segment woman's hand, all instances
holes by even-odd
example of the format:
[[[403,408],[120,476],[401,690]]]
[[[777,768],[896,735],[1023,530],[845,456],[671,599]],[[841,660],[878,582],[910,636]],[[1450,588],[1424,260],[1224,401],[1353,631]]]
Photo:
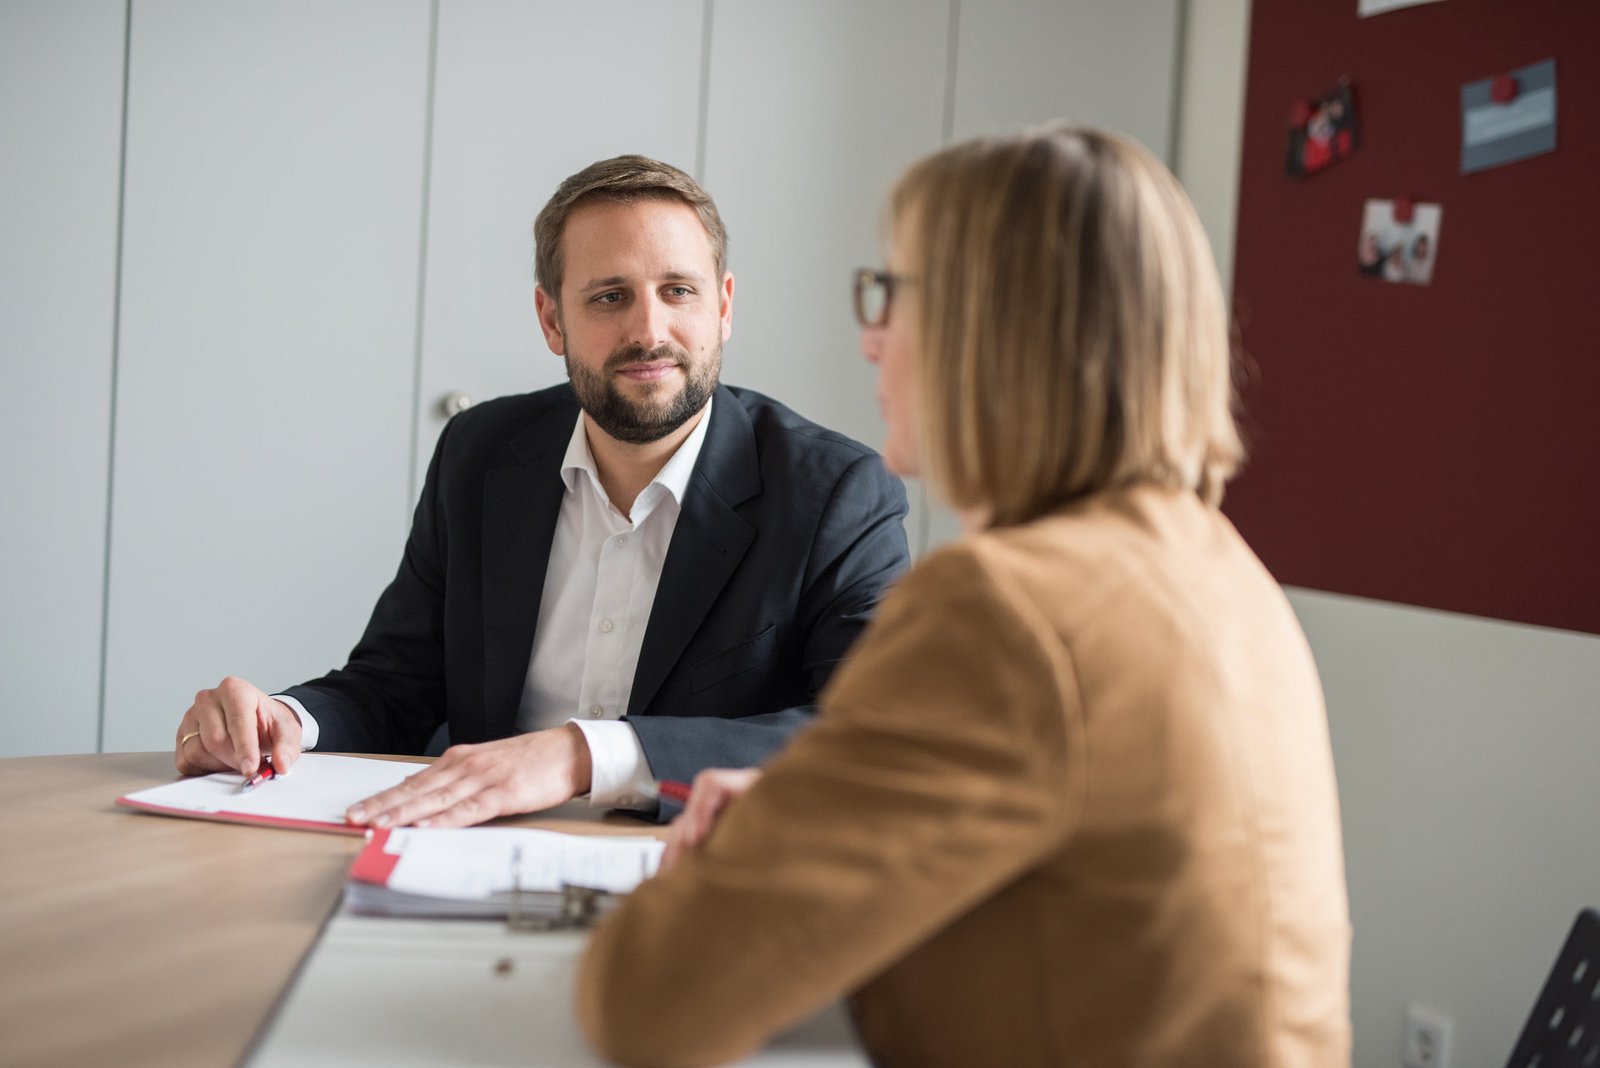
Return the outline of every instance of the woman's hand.
[[[669,826],[666,846],[659,868],[664,872],[683,855],[699,846],[706,840],[719,816],[731,801],[745,792],[759,779],[762,770],[755,768],[741,769],[709,769],[697,774],[684,810]]]

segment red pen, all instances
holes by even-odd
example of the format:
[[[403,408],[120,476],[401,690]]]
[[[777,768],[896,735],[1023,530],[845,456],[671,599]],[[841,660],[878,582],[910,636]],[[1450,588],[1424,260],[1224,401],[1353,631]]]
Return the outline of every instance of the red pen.
[[[264,756],[258,771],[254,776],[243,782],[240,788],[241,792],[252,788],[266,781],[276,777],[276,772],[272,765],[270,756]]]
[[[691,785],[680,782],[668,780],[662,780],[653,783],[643,791],[649,797],[654,800],[669,799],[681,804],[686,803],[692,790]]]

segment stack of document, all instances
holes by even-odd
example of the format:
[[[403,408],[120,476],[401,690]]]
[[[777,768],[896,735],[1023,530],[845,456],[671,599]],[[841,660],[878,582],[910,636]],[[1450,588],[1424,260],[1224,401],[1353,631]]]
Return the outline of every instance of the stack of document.
[[[358,914],[424,917],[505,917],[517,911],[526,916],[556,916],[562,908],[564,892],[573,887],[593,891],[597,911],[604,912],[657,871],[664,844],[654,838],[639,836],[589,836],[520,828],[402,828],[374,832],[352,867],[344,896],[347,909]]]

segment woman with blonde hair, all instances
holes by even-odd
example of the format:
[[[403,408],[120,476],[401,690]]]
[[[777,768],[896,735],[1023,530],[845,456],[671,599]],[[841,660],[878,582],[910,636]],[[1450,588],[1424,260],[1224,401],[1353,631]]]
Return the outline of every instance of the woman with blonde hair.
[[[912,166],[891,194],[889,267],[856,275],[864,354],[878,366],[890,468],[923,478],[964,517],[965,537],[927,557],[900,582],[823,695],[820,719],[762,772],[705,772],[673,833],[673,863],[596,930],[579,976],[579,1017],[602,1053],[630,1065],[724,1063],[839,997],[848,997],[864,1045],[877,1065],[1348,1065],[1348,916],[1336,791],[1322,696],[1310,652],[1284,595],[1217,507],[1243,452],[1233,421],[1228,330],[1217,272],[1190,203],[1167,169],[1133,141],[1084,127],[1054,126],[1013,137],[959,143]]]

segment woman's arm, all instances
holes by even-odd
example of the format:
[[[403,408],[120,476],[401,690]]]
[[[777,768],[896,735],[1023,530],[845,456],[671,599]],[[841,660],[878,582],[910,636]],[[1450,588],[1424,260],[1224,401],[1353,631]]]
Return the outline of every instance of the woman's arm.
[[[586,1032],[606,1056],[628,1064],[706,1064],[734,1059],[863,983],[1057,848],[1073,826],[1075,790],[1067,773],[1069,722],[1077,722],[1077,690],[1069,659],[1019,590],[985,570],[973,549],[941,552],[912,573],[890,598],[825,697],[822,715],[723,816],[706,844],[642,887],[594,933],[579,976],[579,1014]]]

